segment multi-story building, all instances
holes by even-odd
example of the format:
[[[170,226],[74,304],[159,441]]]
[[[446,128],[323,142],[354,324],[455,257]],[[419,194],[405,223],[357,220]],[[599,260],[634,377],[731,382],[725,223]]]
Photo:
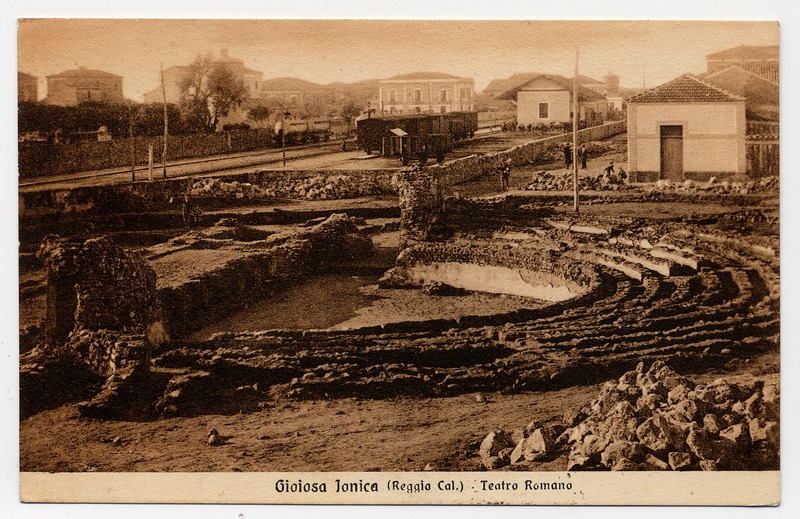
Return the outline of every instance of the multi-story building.
[[[302,108],[311,105],[327,106],[333,104],[334,98],[334,90],[325,86],[301,79],[289,77],[281,77],[263,81],[259,97],[268,103],[278,105],[289,110]]]
[[[164,87],[163,92],[160,85],[144,94],[144,102],[150,104],[164,102],[164,97],[166,97],[166,102],[175,104],[180,101],[181,93],[180,83],[190,72],[190,67],[183,65],[169,67],[163,71],[164,81]]]
[[[99,102],[112,103],[124,101],[122,83],[123,77],[99,70],[93,70],[83,67],[79,68],[65,71],[58,74],[47,76],[47,95],[43,102],[47,104],[65,106],[76,106],[85,102]]]
[[[458,111],[474,111],[474,80],[470,78],[462,78],[448,74],[433,72],[416,72],[392,77],[379,83],[379,111],[383,114],[444,113]]]
[[[719,52],[707,55],[707,74],[713,74],[734,65],[746,71],[750,72],[775,83],[779,83],[779,46],[752,46],[743,45]]]
[[[38,78],[32,75],[21,72],[18,71],[18,102],[36,102],[38,99]]]
[[[166,93],[166,103],[176,103],[180,101],[181,93],[181,83],[191,72],[191,65],[179,65],[164,69],[164,93],[160,84],[156,88],[144,93],[144,103],[162,103]],[[236,79],[242,82],[246,89],[248,98],[260,98],[263,77],[263,73],[246,67],[242,60],[230,57],[226,49],[222,49],[219,57],[212,58],[212,66],[224,66],[230,70]]]

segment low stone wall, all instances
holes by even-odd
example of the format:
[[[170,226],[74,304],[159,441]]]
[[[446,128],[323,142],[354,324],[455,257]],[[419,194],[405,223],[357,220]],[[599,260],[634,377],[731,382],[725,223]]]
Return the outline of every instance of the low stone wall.
[[[305,174],[288,175],[283,174],[278,178],[264,179],[257,183],[243,182],[216,177],[207,177],[192,184],[190,195],[202,199],[221,199],[252,200],[282,198],[290,199],[323,200],[342,199],[377,195],[394,194],[395,190],[392,184],[392,175],[390,171],[348,172]]]
[[[424,168],[403,171],[395,176],[395,182],[400,195],[401,217],[401,242],[410,241],[424,241],[433,223],[444,209],[444,199],[441,194],[442,187],[454,185],[469,181],[494,171],[508,162],[513,167],[552,161],[553,157],[551,151],[553,145],[565,142],[571,134],[563,134],[538,140],[495,153],[478,156],[474,155]],[[582,143],[604,139],[626,131],[626,121],[619,121],[599,126],[578,131],[578,142]]]
[[[184,193],[189,192],[198,198],[211,204],[222,205],[239,202],[243,199],[269,199],[274,198],[307,199],[330,199],[369,195],[396,194],[391,179],[393,170],[333,170],[329,171],[301,170],[274,171],[265,170],[248,173],[222,174],[205,177],[201,180],[196,177],[188,177],[113,185],[81,187],[18,192],[19,216],[23,218],[74,213],[100,213],[143,212],[162,209],[169,206],[169,200],[181,200]],[[325,189],[331,182],[336,189]],[[211,188],[205,189],[211,183]],[[342,188],[346,183],[347,189]]]

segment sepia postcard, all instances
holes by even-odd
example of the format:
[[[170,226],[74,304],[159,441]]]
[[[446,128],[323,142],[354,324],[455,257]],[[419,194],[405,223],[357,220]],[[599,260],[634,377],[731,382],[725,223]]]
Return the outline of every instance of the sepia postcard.
[[[18,23],[19,499],[28,503],[127,503],[777,506],[781,498],[780,43],[777,21],[197,19],[188,18],[21,18]]]

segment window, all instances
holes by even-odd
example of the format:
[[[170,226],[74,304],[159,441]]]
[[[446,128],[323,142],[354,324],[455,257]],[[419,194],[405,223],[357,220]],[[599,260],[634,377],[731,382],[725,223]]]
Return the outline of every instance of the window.
[[[549,103],[539,103],[538,106],[539,115],[539,119],[545,119],[549,118]]]
[[[465,87],[461,87],[460,90],[460,98],[463,99],[466,97],[466,89]]]
[[[448,98],[447,91],[446,89],[442,89],[441,91],[440,89],[440,102],[444,103],[448,102]]]
[[[397,97],[396,92],[394,89],[390,89],[392,90],[389,90],[389,103],[394,104],[398,103],[397,102]]]
[[[414,102],[419,105],[422,101],[422,91],[419,89],[415,89],[414,92]]]

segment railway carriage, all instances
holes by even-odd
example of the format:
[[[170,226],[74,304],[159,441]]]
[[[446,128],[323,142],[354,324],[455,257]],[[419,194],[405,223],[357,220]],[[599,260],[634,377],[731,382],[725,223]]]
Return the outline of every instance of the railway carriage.
[[[368,118],[357,121],[357,145],[368,153],[378,151],[383,156],[389,157],[398,156],[402,159],[404,164],[412,160],[424,161],[430,158],[435,158],[440,161],[444,159],[445,154],[451,151],[454,143],[473,136],[478,124],[477,112],[451,112],[442,114],[415,114]]]

